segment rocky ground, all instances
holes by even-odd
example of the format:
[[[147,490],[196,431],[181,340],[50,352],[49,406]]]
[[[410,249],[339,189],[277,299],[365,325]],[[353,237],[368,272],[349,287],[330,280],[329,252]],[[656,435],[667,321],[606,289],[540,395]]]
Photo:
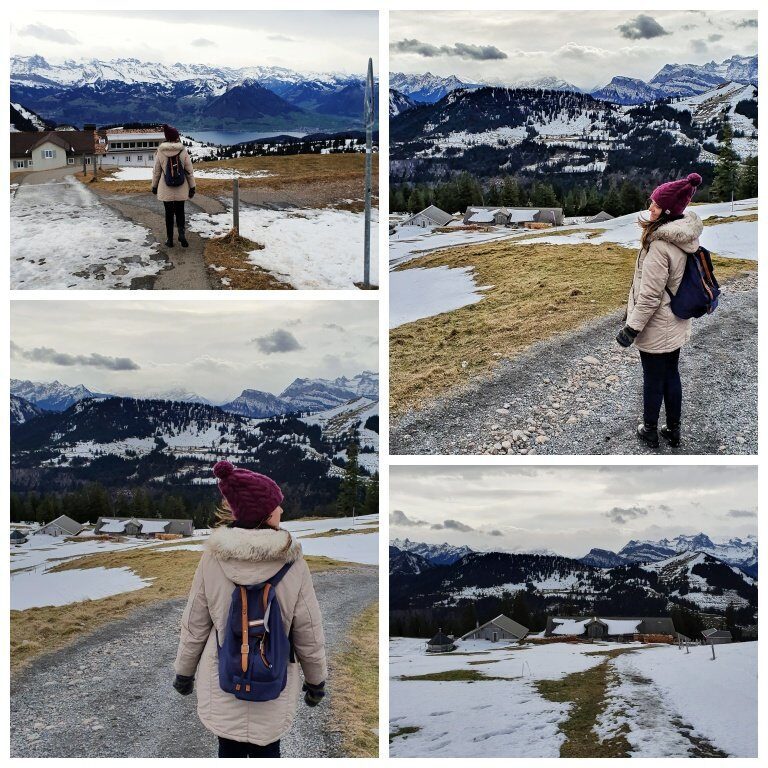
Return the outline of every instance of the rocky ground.
[[[186,601],[178,599],[139,609],[126,620],[109,624],[59,652],[38,659],[12,678],[10,712],[10,757],[40,758],[45,757],[95,758],[103,757],[158,758],[215,757],[217,746],[216,738],[203,728],[196,714],[196,696],[181,697],[171,686],[181,614]],[[321,608],[329,658],[343,650],[352,619],[378,598],[378,573],[375,567],[360,566],[315,574],[314,581]],[[294,726],[281,742],[283,757],[341,757],[341,739],[332,718],[334,670],[331,662],[327,697],[321,705],[313,709],[300,702]]]
[[[621,312],[585,325],[574,332],[535,345],[523,355],[501,363],[491,376],[473,381],[463,389],[392,421],[390,432],[391,454],[647,454],[653,452],[636,438],[634,430],[642,418],[642,372],[637,349],[621,350],[614,338],[621,326]],[[713,315],[693,321],[693,339],[682,349],[680,366],[683,385],[683,437],[681,447],[672,450],[663,440],[658,453],[693,454],[757,454],[757,272],[751,272],[724,285],[721,305]]]

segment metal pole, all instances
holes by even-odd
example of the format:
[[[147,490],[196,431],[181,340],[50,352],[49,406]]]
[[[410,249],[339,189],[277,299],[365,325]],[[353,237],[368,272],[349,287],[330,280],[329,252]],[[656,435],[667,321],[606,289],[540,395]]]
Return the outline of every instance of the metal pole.
[[[239,236],[239,180],[236,176],[233,180],[233,231],[235,236]]]
[[[712,660],[714,660],[716,659],[715,654],[714,643],[711,642],[710,644],[712,652]]]
[[[371,232],[372,182],[372,134],[375,114],[374,103],[373,59],[369,58],[366,82],[365,99],[366,152],[365,157],[365,211],[364,234],[364,271],[363,284],[366,289],[370,286],[370,266]]]

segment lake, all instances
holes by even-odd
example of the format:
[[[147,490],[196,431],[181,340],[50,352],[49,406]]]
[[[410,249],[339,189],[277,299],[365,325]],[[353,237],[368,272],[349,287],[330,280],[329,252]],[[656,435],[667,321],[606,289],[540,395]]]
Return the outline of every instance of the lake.
[[[307,134],[305,132],[275,130],[268,132],[246,131],[228,131],[224,130],[216,131],[197,131],[193,130],[189,131],[182,129],[182,133],[198,141],[219,145],[231,145],[245,142],[254,141],[279,135],[288,135],[300,138]]]

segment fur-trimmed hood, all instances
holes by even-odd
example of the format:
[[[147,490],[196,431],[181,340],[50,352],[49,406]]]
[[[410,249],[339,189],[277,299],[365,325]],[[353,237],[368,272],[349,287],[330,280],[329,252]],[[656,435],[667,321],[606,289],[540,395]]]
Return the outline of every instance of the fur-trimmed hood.
[[[167,157],[175,155],[185,149],[184,145],[180,142],[172,142],[164,141],[157,148],[160,153]]]
[[[250,529],[235,527],[218,527],[212,532],[205,545],[206,549],[223,560],[237,560],[253,562],[271,561],[294,562],[302,556],[302,549],[300,544],[287,530],[266,528]]]
[[[703,231],[703,225],[702,221],[694,211],[687,210],[682,218],[664,224],[652,233],[650,239],[665,241],[687,250],[686,246],[698,240]]]

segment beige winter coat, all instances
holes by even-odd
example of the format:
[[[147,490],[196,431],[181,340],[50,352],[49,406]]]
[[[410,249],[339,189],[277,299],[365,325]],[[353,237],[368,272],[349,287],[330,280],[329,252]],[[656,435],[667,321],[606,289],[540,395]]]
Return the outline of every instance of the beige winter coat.
[[[157,149],[153,171],[152,188],[157,187],[157,196],[159,200],[164,202],[175,201],[186,201],[189,197],[189,189],[196,187],[191,159],[188,151],[181,142],[166,142],[160,144]],[[180,151],[186,178],[183,184],[177,187],[170,187],[166,185],[164,177],[165,170],[169,157],[179,154]]]
[[[635,341],[636,346],[642,351],[655,354],[671,352],[681,347],[689,340],[691,331],[691,320],[681,319],[674,315],[670,306],[671,300],[666,287],[674,294],[681,283],[687,259],[686,254],[695,252],[699,246],[699,237],[703,230],[702,220],[689,209],[683,218],[664,224],[653,233],[648,250],[641,250],[638,256],[627,308],[627,325],[640,332]]]
[[[181,635],[175,665],[175,673],[188,676],[195,675],[199,717],[205,727],[219,737],[266,746],[282,737],[291,726],[297,707],[301,685],[297,663],[289,663],[287,686],[276,700],[250,703],[220,689],[218,674],[218,650],[226,625],[234,586],[262,583],[277,572],[286,561],[294,563],[275,589],[286,631],[291,628],[296,657],[308,683],[317,684],[325,681],[327,673],[322,619],[308,566],[303,558],[300,544],[285,530],[261,529],[249,530],[238,528],[221,527],[214,530],[206,543],[202,557],[194,577],[187,605],[182,618]]]

